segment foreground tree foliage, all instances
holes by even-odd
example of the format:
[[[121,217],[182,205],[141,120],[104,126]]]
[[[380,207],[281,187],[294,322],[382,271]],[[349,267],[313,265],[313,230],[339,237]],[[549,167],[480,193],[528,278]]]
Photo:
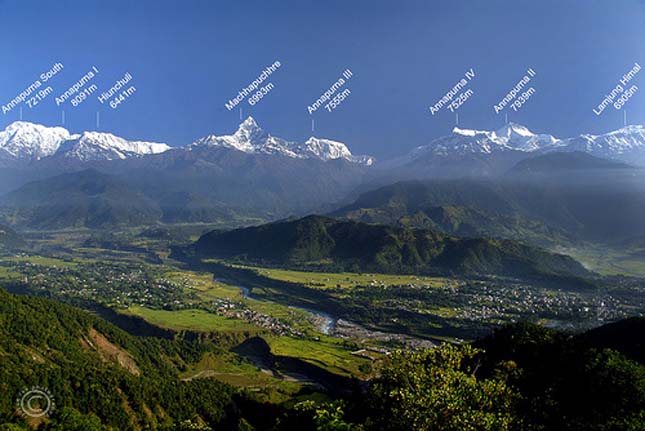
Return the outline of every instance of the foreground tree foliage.
[[[503,431],[518,428],[521,423],[514,414],[514,407],[519,395],[508,385],[502,375],[484,379],[477,377],[476,372],[481,362],[482,352],[468,345],[458,347],[447,344],[439,348],[414,352],[398,352],[393,354],[379,378],[372,382],[366,394],[357,395],[353,403],[347,406],[339,402],[317,405],[312,402],[299,403],[280,420],[277,430],[303,429],[320,431],[405,430],[432,431],[459,431],[480,430]]]
[[[352,424],[345,419],[345,404],[339,401],[330,403],[321,404],[317,404],[313,401],[304,401],[297,404],[281,418],[277,422],[276,430],[305,430],[328,431],[364,431],[363,425]]]
[[[370,391],[378,410],[384,413],[378,419],[381,428],[390,430],[411,429],[422,431],[444,430],[449,431],[488,430],[502,431],[511,429],[518,422],[513,414],[513,405],[518,396],[506,383],[504,379],[499,377],[484,379],[477,377],[475,373],[479,365],[479,358],[482,352],[469,346],[458,347],[447,344],[439,348],[410,353],[395,353],[390,363]]]
[[[626,356],[622,351],[633,353],[632,345],[623,348],[603,332],[603,340],[613,341],[612,346],[620,351],[606,348],[589,334],[572,336],[530,324],[517,324],[502,329],[472,345],[444,345],[436,349],[393,354],[377,379],[367,387],[365,393],[357,394],[344,404],[330,403],[317,405],[311,402],[297,404],[280,419],[277,430],[305,429],[310,430],[391,431],[399,430],[444,431],[516,430],[521,431],[641,431],[645,429],[645,368],[643,364]],[[643,337],[643,321],[636,325],[632,324],[634,342]]]
[[[480,372],[485,375],[493,375],[497,363],[512,360],[517,368],[509,376],[509,384],[518,388],[522,396],[516,410],[534,430],[599,430],[645,430],[645,366],[621,353],[631,351],[633,346],[614,344],[614,349],[607,348],[592,335],[594,331],[578,336],[572,336],[538,326],[521,323],[501,329],[475,344],[486,350],[486,361]],[[644,320],[633,328],[632,343],[643,336]]]

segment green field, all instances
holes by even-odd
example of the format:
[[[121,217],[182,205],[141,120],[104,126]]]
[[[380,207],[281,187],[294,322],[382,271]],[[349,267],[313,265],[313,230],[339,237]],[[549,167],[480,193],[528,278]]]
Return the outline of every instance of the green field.
[[[241,334],[245,333],[254,334],[258,334],[263,332],[260,328],[241,320],[229,318],[202,310],[195,309],[171,311],[161,310],[154,310],[137,306],[130,308],[123,313],[141,317],[152,324],[163,328],[175,330],[190,330],[198,332],[226,332],[236,334]]]
[[[452,280],[442,277],[432,277],[412,275],[367,274],[345,272],[337,273],[312,272],[280,269],[266,268],[242,265],[231,265],[238,267],[253,270],[263,276],[277,280],[298,283],[310,287],[323,289],[336,288],[348,288],[358,286],[379,286],[420,285],[435,287],[451,284]]]
[[[165,277],[176,282],[180,282],[185,285],[190,289],[197,291],[198,295],[204,299],[223,298],[242,300],[242,295],[238,287],[228,285],[222,282],[215,281],[212,273],[204,273],[186,270],[180,270],[174,268],[164,273]]]
[[[28,262],[37,265],[59,267],[72,267],[77,265],[75,262],[56,258],[48,257],[37,255],[24,256],[16,256],[3,258],[2,260],[8,262]]]
[[[359,357],[351,354],[352,349],[344,346],[340,340],[329,337],[322,337],[320,341],[297,339],[289,337],[268,337],[267,341],[271,347],[272,353],[282,356],[296,357],[340,375],[365,377],[365,373],[359,369],[360,365],[372,362],[365,358]]]
[[[229,285],[221,281],[216,281],[211,273],[201,273],[193,271],[184,270],[180,271],[173,270],[163,274],[168,278],[175,281],[180,282],[196,292],[199,298],[203,301],[210,301],[218,299],[227,299],[233,301],[238,302],[244,306],[259,313],[270,315],[287,323],[299,330],[313,332],[315,327],[309,322],[309,313],[302,310],[274,302],[244,298],[239,287]]]
[[[639,249],[616,250],[616,249],[593,247],[585,248],[570,248],[560,251],[571,256],[582,263],[589,269],[604,275],[623,275],[639,277],[645,277],[645,250]]]
[[[260,401],[264,402],[279,403],[289,400],[302,389],[303,384],[273,375],[242,359],[233,353],[227,352],[219,353],[206,353],[198,363],[192,365],[180,376],[184,379],[205,378],[213,378],[222,382],[254,392]]]
[[[228,318],[207,312],[203,310],[185,310],[175,311],[155,310],[139,307],[132,307],[125,313],[143,318],[150,323],[160,327],[177,331],[186,330],[208,333],[212,332],[234,334],[242,334],[246,336],[262,335],[271,347],[273,353],[278,355],[300,358],[336,373],[345,375],[360,374],[358,367],[361,363],[365,363],[369,360],[351,355],[351,347],[343,345],[343,340],[321,335],[315,339],[297,338],[286,336],[266,335],[267,331],[242,320]]]
[[[0,280],[7,281],[15,280],[20,278],[20,274],[12,270],[12,268],[4,266],[0,266]]]

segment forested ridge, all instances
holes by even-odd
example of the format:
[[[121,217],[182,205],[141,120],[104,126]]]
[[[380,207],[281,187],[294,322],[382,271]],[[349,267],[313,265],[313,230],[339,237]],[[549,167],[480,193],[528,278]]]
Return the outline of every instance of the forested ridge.
[[[40,430],[74,431],[155,429],[162,430],[344,430],[348,431],[407,430],[618,430],[641,431],[645,422],[645,372],[642,351],[645,318],[635,318],[575,336],[522,322],[501,328],[472,344],[446,344],[434,349],[393,352],[372,379],[341,398],[303,401],[295,398],[281,405],[259,404],[248,394],[206,377],[183,382],[178,375],[189,364],[197,362],[204,353],[223,347],[207,341],[195,342],[134,337],[86,311],[39,297],[12,295],[0,290],[0,393],[9,395],[0,397],[0,430],[24,430],[36,427]],[[23,389],[36,386],[45,387],[55,398],[56,406],[48,420],[28,421],[17,413],[16,397]]]
[[[299,268],[359,272],[372,272],[393,274],[458,274],[462,275],[485,274],[508,275],[523,277],[557,277],[570,278],[591,277],[590,273],[580,264],[568,256],[553,253],[515,241],[484,238],[457,238],[437,231],[368,224],[313,215],[299,219],[283,221],[228,231],[212,231],[202,236],[195,244],[195,251],[202,256],[242,259],[265,264]]]
[[[189,363],[197,362],[205,351],[217,348],[213,344],[184,341],[172,341],[146,337],[134,337],[86,311],[39,297],[12,295],[0,289],[0,393],[9,395],[0,398],[0,422],[21,422],[16,415],[16,397],[21,390],[36,386],[45,387],[55,398],[56,407],[50,422],[43,425],[46,430],[79,430],[180,429],[181,422],[194,420],[233,428],[241,420],[237,403],[241,399],[231,387],[211,379],[181,381],[177,374]],[[112,356],[113,347],[119,350]]]

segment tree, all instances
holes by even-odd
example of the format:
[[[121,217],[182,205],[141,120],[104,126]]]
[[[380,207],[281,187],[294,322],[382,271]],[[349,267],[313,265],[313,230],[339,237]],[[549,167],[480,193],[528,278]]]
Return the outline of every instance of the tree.
[[[475,373],[478,367],[478,356],[482,352],[468,345],[458,347],[446,344],[438,348],[409,353],[398,352],[394,353],[385,369],[370,391],[376,408],[369,428],[392,430],[413,429],[419,431],[475,431],[503,431],[513,429],[518,423],[513,412],[514,403],[517,396],[502,377],[479,379]]]
[[[279,420],[275,430],[295,430],[330,431],[360,431],[364,429],[361,426],[348,423],[345,419],[344,404],[339,401],[331,403],[318,404],[310,400],[297,403],[284,417]]]
[[[8,423],[4,423],[6,424],[0,424],[0,431],[25,431],[28,429],[24,427],[16,424]]]
[[[46,427],[46,431],[102,431],[105,429],[102,424],[100,419],[92,413],[85,415],[74,409],[66,407],[57,412],[53,418],[51,423]]]

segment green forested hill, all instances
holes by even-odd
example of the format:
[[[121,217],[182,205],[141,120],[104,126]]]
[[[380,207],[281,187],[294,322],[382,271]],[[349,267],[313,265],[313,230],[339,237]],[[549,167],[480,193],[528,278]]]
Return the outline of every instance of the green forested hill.
[[[538,182],[533,175],[510,175],[498,180],[468,179],[399,182],[362,193],[354,202],[331,213],[331,216],[365,222],[438,229],[448,234],[516,239],[539,245],[561,244],[588,241],[601,244],[614,244],[619,241],[641,236],[645,231],[645,219],[641,216],[645,210],[645,195],[639,169],[597,169],[598,175],[590,175],[590,168],[542,172]]]
[[[36,386],[45,387],[54,396],[56,407],[51,418],[44,429],[72,431],[160,429],[169,430],[185,429],[178,425],[184,421],[203,422],[226,429],[235,429],[240,415],[232,388],[210,379],[199,379],[187,382],[179,381],[178,372],[189,363],[198,361],[205,349],[214,347],[204,344],[133,337],[99,318],[79,309],[37,297],[11,295],[0,289],[0,417],[0,423],[21,423],[22,419],[16,415],[16,398],[21,390]]]
[[[225,232],[215,231],[203,235],[195,245],[196,251],[203,256],[242,258],[266,263],[293,266],[324,267],[333,269],[366,272],[397,273],[491,274],[521,276],[539,276],[550,275],[584,277],[590,275],[579,263],[569,257],[557,254],[509,240],[497,240],[480,238],[466,239],[456,238],[430,230],[421,230],[338,220],[319,216],[309,216],[298,220],[285,221]]]
[[[114,176],[101,173],[95,170],[89,169],[83,171],[65,174],[29,183],[14,191],[0,197],[0,218],[6,223],[36,229],[54,229],[72,227],[102,228],[120,225],[134,226],[153,223],[161,218],[161,211],[156,203],[152,201],[141,192]]]
[[[538,212],[526,211],[514,200],[514,193],[488,181],[477,181],[464,179],[429,182],[401,182],[385,186],[363,193],[352,203],[329,214],[334,217],[370,223],[437,230],[450,235],[476,237],[488,237],[525,240],[533,244],[544,245],[571,239],[570,235],[552,223],[546,223]]]
[[[610,348],[618,350],[627,356],[645,365],[645,316],[639,317],[634,317],[605,325],[589,331],[582,337],[589,343],[600,348]]]

